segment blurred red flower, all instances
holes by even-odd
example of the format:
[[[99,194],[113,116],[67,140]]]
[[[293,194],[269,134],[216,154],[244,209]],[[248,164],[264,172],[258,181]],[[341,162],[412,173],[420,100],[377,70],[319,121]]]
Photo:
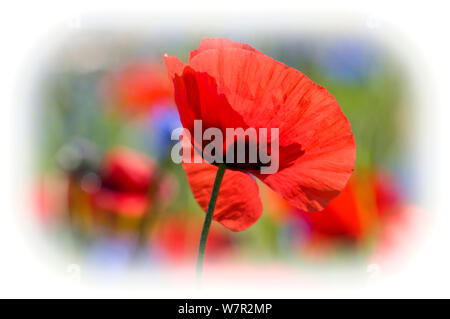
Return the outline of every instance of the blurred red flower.
[[[173,215],[160,221],[154,235],[151,239],[150,247],[158,247],[159,250],[169,262],[175,262],[188,261],[195,258],[195,254],[198,249],[198,234],[201,230],[201,224],[194,220],[182,217],[177,218]],[[226,256],[232,252],[232,242],[230,236],[225,232],[223,228],[219,228],[212,225],[208,239],[208,245],[206,249],[208,258],[213,259]]]
[[[380,217],[384,217],[389,214],[392,209],[396,206],[403,203],[403,195],[400,188],[396,182],[394,177],[388,171],[380,169],[373,173],[372,179],[372,183],[375,193],[375,198],[378,214],[379,212]]]
[[[189,64],[185,64],[175,57],[165,56],[166,67],[174,85],[175,99],[183,126],[193,133],[194,120],[202,120],[203,130],[214,126],[225,133],[226,128],[279,128],[279,171],[265,176],[259,173],[259,168],[247,164],[228,164],[220,190],[213,218],[233,231],[243,230],[251,226],[261,215],[262,207],[257,184],[249,173],[257,177],[295,206],[306,211],[318,211],[323,209],[345,186],[353,171],[355,156],[355,142],[349,123],[333,96],[324,88],[314,83],[299,71],[289,67],[267,56],[246,44],[226,39],[204,39],[198,48],[190,53]],[[216,166],[203,161],[202,163],[183,163],[194,196],[202,208],[206,210],[217,170]]]
[[[94,208],[110,212],[122,214],[132,217],[141,217],[148,209],[150,204],[149,199],[150,185],[154,182],[156,170],[156,165],[150,157],[127,148],[120,147],[111,150],[105,157],[101,170],[101,187],[92,194],[92,200]]]
[[[160,102],[168,105],[167,100],[173,99],[173,90],[167,76],[163,66],[154,62],[142,61],[138,61],[125,66],[116,73],[107,79],[106,84],[106,94],[111,94],[113,99],[118,103],[120,107],[130,113],[137,114],[147,112],[156,103]]]
[[[315,239],[324,239],[328,240],[343,239],[357,241],[362,239],[374,231],[378,225],[378,221],[374,199],[374,189],[371,187],[370,180],[364,179],[353,175],[342,192],[335,198],[321,211],[312,213],[308,213],[303,211],[297,211],[306,222],[311,232],[311,236]]]
[[[367,170],[363,173],[352,176],[343,191],[334,199],[330,203],[325,209],[319,212],[309,213],[302,211],[296,211],[295,214],[306,222],[309,230],[309,240],[310,244],[332,244],[344,240],[356,243],[371,238],[378,237],[380,233],[384,233],[384,230],[394,224],[397,219],[401,217],[399,208],[404,206],[401,193],[392,176],[385,171],[378,169],[373,170]]]
[[[65,176],[53,173],[47,173],[49,174],[44,174],[37,179],[32,188],[32,197],[35,210],[36,216],[41,223],[47,226],[63,218],[64,213],[67,209],[67,193],[69,181]]]

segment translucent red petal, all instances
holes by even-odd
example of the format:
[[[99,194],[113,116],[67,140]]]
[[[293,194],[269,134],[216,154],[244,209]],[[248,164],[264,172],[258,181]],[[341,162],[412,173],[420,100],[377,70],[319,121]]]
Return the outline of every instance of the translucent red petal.
[[[245,173],[228,169],[225,173],[220,189],[213,216],[213,220],[217,221],[229,229],[235,231],[245,230],[256,222],[262,214],[262,203],[259,194],[258,187],[254,179]],[[205,212],[207,209],[211,194],[213,185],[218,168],[204,161],[203,163],[183,163],[188,179],[191,188],[195,198]]]

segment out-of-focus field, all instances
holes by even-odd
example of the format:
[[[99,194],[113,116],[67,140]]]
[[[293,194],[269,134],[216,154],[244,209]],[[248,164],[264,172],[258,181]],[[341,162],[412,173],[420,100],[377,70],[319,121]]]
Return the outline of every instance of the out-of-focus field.
[[[56,52],[44,69],[36,98],[35,177],[33,196],[36,221],[51,245],[64,252],[76,254],[83,263],[96,267],[105,267],[123,270],[140,263],[158,266],[190,262],[194,266],[204,214],[194,200],[181,166],[173,163],[170,158],[172,130],[180,126],[172,90],[162,59],[164,53],[186,58],[206,34],[190,35],[170,33],[157,37],[137,32],[92,32],[77,33]],[[323,212],[305,213],[293,208],[278,195],[260,183],[264,209],[261,219],[248,230],[236,234],[213,222],[206,252],[206,260],[242,264],[265,261],[316,266],[345,261],[381,264],[406,248],[404,242],[414,231],[415,221],[422,211],[416,205],[414,166],[408,157],[407,136],[413,128],[409,125],[407,88],[403,70],[386,47],[359,34],[265,34],[255,35],[219,34],[213,34],[248,43],[268,55],[301,71],[315,82],[327,88],[335,97],[351,123],[356,140],[357,152],[355,171],[346,188]]]

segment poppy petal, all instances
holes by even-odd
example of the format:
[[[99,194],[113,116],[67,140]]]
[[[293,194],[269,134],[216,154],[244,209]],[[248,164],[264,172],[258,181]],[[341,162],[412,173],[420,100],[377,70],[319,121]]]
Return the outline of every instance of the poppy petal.
[[[289,67],[267,56],[247,50],[235,48],[227,48],[220,50],[207,50],[195,55],[190,64],[195,71],[202,73],[206,73],[216,80],[218,94],[224,94],[232,108],[240,114],[249,127],[280,128],[280,136],[290,136],[294,128],[298,127],[298,121],[303,119],[303,115],[308,109],[328,105],[321,105],[330,101],[323,100],[325,89],[315,84],[299,71]],[[291,144],[292,139],[285,141],[280,138],[280,146]]]
[[[174,87],[174,94],[175,100],[180,117],[180,120],[183,126],[191,132],[193,131],[194,120],[201,118],[201,112],[199,98],[199,92],[195,72],[176,57],[166,55],[164,58],[169,77],[172,79]]]
[[[198,54],[206,50],[215,50],[227,48],[238,48],[248,50],[257,53],[262,53],[254,48],[247,44],[234,41],[230,39],[218,38],[203,38],[200,44],[196,50],[191,51],[189,57],[189,61]]]
[[[213,220],[217,221],[227,228],[233,231],[241,231],[246,229],[252,225],[258,220],[262,213],[262,205],[257,184],[255,180],[247,174],[239,171],[227,169],[223,178],[213,216]],[[213,185],[218,168],[204,161],[201,163],[183,163],[189,183],[195,198],[204,211],[206,211],[209,203]]]
[[[353,136],[342,136],[340,142],[328,147],[324,147],[324,150],[314,149],[306,150],[304,155],[303,155],[291,165],[281,169],[276,173],[270,175],[266,175],[255,173],[256,176],[268,185],[296,207],[306,211],[320,211],[344,188],[353,171],[353,167],[355,158],[355,146]]]
[[[169,77],[172,79],[176,76],[174,75],[181,76],[183,72],[183,71],[186,66],[183,62],[176,57],[172,56],[164,55],[164,62],[165,62]]]
[[[205,73],[199,73],[194,71],[190,66],[186,66],[179,60],[175,57],[170,57],[166,56],[165,59],[168,72],[173,81],[174,87],[175,99],[180,116],[181,122],[184,128],[188,129],[191,134],[194,132],[194,120],[202,120],[203,131],[208,128],[218,128],[224,131],[228,127],[245,127],[242,117],[231,107],[224,95],[218,93],[215,79]],[[213,112],[211,109],[212,105],[214,108]]]

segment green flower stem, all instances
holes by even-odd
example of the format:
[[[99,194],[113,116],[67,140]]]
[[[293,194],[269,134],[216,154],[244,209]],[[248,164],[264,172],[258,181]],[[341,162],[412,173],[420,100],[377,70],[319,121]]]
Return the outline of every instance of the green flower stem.
[[[221,184],[226,168],[225,164],[220,164],[216,175],[211,195],[206,214],[202,230],[201,235],[198,253],[197,264],[197,278],[198,282],[200,282],[202,274],[204,259],[206,245],[210,227],[216,202],[218,197],[219,191]]]

